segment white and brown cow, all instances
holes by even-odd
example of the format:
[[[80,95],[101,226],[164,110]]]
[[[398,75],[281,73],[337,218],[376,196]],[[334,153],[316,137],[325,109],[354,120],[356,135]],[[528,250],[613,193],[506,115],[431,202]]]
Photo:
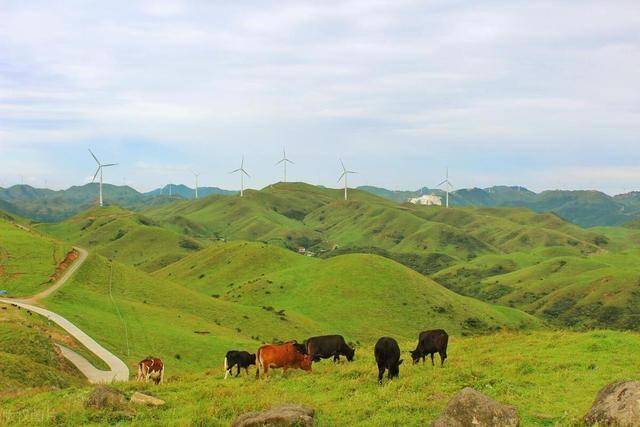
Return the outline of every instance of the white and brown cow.
[[[160,384],[163,382],[164,372],[164,365],[161,359],[152,357],[148,357],[138,363],[138,368],[137,381],[142,382],[149,382],[149,380],[153,380],[156,384]]]

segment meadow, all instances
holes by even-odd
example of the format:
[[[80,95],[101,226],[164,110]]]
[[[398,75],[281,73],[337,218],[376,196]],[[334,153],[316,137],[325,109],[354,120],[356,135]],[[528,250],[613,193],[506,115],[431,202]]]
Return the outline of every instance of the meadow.
[[[84,387],[36,393],[18,398],[3,397],[0,401],[0,423],[10,425],[66,425],[130,423],[134,425],[227,425],[237,414],[288,402],[303,403],[316,409],[317,425],[424,425],[436,418],[451,396],[464,387],[470,386],[502,402],[515,405],[524,425],[578,425],[601,387],[617,379],[632,378],[637,375],[637,353],[640,337],[634,333],[599,331],[581,333],[560,331],[535,332],[526,333],[503,332],[487,336],[471,337],[453,336],[450,342],[449,359],[443,368],[426,364],[412,365],[405,351],[414,348],[414,341],[401,342],[401,348],[406,356],[398,378],[379,387],[371,345],[358,347],[355,362],[335,365],[329,360],[314,365],[312,372],[290,371],[285,378],[278,369],[268,380],[255,380],[253,367],[248,375],[224,380],[220,359],[206,358],[207,366],[201,373],[183,374],[168,373],[168,382],[160,386],[134,383],[116,384],[117,388],[129,395],[136,391],[143,391],[165,400],[167,404],[162,408],[129,407],[119,411],[86,409],[83,404],[92,388]]]

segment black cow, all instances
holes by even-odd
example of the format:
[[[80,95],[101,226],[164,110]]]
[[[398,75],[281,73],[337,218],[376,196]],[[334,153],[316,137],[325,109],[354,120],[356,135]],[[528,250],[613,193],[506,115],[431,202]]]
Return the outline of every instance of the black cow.
[[[376,344],[374,352],[379,371],[378,378],[378,382],[382,385],[382,380],[385,370],[388,370],[388,376],[389,380],[399,376],[399,366],[404,362],[400,357],[400,349],[396,340],[389,337],[381,337]]]
[[[434,363],[434,354],[439,353],[442,367],[447,357],[448,334],[443,329],[425,331],[420,333],[417,348],[411,352],[412,359],[414,364],[418,363],[421,358],[424,364],[427,355],[430,355],[433,367]]]
[[[240,369],[244,368],[246,373],[248,373],[248,367],[251,365],[256,365],[256,354],[251,354],[245,351],[240,351],[232,350],[227,352],[224,360],[225,376],[225,380],[231,372],[233,367],[237,365],[237,369],[236,378],[240,373]]]
[[[318,336],[309,338],[305,343],[306,345],[306,353],[312,357],[314,362],[333,357],[334,363],[339,361],[341,355],[346,357],[348,361],[352,361],[355,353],[355,349],[349,347],[341,335],[327,335],[325,336]]]

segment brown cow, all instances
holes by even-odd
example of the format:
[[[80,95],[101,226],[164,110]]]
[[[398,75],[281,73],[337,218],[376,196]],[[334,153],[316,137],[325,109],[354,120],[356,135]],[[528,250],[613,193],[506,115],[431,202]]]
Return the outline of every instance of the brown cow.
[[[160,384],[163,382],[164,372],[164,365],[161,359],[152,357],[148,357],[138,363],[138,370],[137,381],[142,382],[149,382],[150,379],[154,381],[156,384]]]
[[[290,341],[280,345],[273,344],[269,345],[265,345],[259,348],[256,355],[257,363],[256,379],[260,378],[260,368],[264,369],[264,375],[268,377],[269,368],[283,368],[283,373],[286,373],[287,369],[292,368],[298,368],[307,371],[311,371],[312,360],[311,356],[302,353],[300,349],[301,345],[294,341]]]

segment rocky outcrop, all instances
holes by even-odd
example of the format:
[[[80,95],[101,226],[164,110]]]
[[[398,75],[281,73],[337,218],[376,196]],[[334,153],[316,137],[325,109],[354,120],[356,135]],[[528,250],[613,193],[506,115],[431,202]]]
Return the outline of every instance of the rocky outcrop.
[[[515,427],[519,425],[519,419],[516,410],[513,406],[502,404],[471,388],[465,388],[451,398],[446,407],[438,419],[432,423],[432,427],[465,427],[470,426],[487,427],[491,426],[510,427]]]
[[[120,410],[126,408],[126,399],[124,394],[118,390],[107,386],[102,385],[95,388],[91,393],[85,403],[86,408]]]
[[[166,403],[164,400],[151,396],[139,392],[135,392],[130,398],[130,402],[137,404],[151,406],[161,406]]]
[[[311,408],[297,404],[287,404],[278,406],[265,411],[247,413],[239,416],[232,422],[232,427],[247,427],[270,426],[287,427],[291,426],[310,427],[314,425],[314,415],[315,411]]]
[[[619,381],[610,384],[601,389],[596,398],[591,408],[584,418],[585,424],[589,425],[610,426],[623,427],[640,425],[640,382],[634,381]]]

